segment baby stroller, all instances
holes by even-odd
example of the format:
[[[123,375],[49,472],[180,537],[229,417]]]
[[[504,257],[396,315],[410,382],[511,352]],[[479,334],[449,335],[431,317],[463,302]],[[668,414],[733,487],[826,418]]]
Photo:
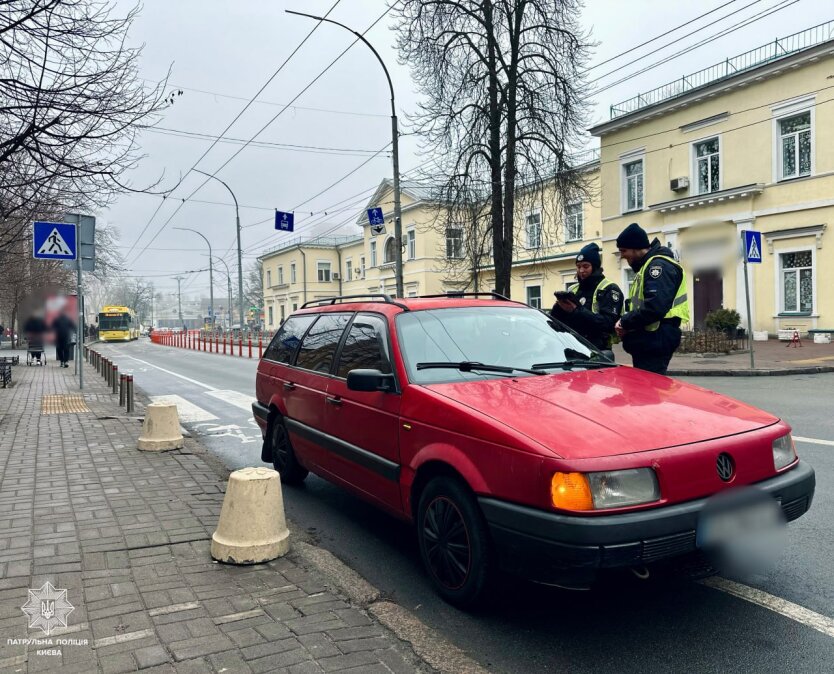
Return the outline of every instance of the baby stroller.
[[[45,365],[43,338],[42,336],[29,335],[27,342],[27,366],[30,366],[34,364]]]

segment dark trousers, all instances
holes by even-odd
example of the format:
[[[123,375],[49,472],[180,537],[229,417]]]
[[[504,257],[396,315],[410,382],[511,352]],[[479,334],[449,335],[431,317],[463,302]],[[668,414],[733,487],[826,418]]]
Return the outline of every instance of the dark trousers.
[[[56,357],[59,362],[66,363],[71,357],[70,339],[58,339],[56,342]]]
[[[623,340],[623,347],[632,357],[634,367],[659,374],[666,374],[669,363],[675,351],[679,347],[681,340],[681,332],[680,328],[670,323],[662,323],[657,331],[649,331],[641,330],[626,334]]]

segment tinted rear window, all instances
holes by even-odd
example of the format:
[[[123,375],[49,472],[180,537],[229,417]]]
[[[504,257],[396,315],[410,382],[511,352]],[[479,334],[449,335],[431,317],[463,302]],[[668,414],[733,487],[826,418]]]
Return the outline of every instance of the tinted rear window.
[[[284,363],[291,364],[295,353],[306,331],[318,316],[314,314],[289,317],[270,343],[263,357],[268,360]]]
[[[304,338],[297,356],[295,364],[298,367],[326,374],[330,372],[333,359],[338,345],[351,314],[329,314],[322,314]]]

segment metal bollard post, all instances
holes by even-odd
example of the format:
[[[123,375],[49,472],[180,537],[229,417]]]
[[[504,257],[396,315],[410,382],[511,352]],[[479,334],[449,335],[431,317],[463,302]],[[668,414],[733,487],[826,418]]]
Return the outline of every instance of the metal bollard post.
[[[242,358],[242,350],[243,346],[242,333],[239,335],[238,346],[238,356]]]
[[[119,394],[120,396],[119,401],[120,407],[125,405],[126,397],[126,374],[120,374],[119,379]]]
[[[263,355],[262,333],[259,333],[258,340],[258,358],[261,359]]]
[[[111,380],[111,390],[113,394],[117,393],[118,379],[118,366],[115,364],[112,365]]]
[[[105,357],[101,375],[105,380],[105,382],[109,383],[109,375],[108,375],[110,368],[110,360]]]
[[[248,358],[252,359],[252,342],[251,333],[248,337]]]
[[[134,410],[133,385],[133,375],[127,375],[127,387],[126,410],[127,413],[132,413]]]

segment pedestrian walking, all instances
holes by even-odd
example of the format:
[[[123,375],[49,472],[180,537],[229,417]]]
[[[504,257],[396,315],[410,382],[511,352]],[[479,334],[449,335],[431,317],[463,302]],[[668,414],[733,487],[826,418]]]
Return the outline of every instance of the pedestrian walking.
[[[665,374],[673,354],[681,342],[681,323],[689,321],[690,313],[687,291],[686,275],[682,266],[676,261],[670,248],[662,246],[657,238],[650,243],[646,232],[636,223],[632,223],[621,232],[615,243],[620,253],[635,273],[630,289],[625,312],[615,326],[617,334],[621,337],[624,349],[632,356],[634,367],[660,374]]]
[[[601,265],[600,248],[593,242],[582,248],[576,258],[577,282],[569,286],[567,291],[555,291],[556,301],[551,310],[551,316],[565,324],[594,345],[597,349],[608,350],[619,339],[616,335],[615,326],[622,313],[624,297],[618,285],[604,276],[604,271]]]
[[[56,352],[56,357],[59,362],[61,367],[68,367],[68,361],[71,357],[71,349],[72,337],[76,327],[73,321],[64,314],[59,314],[52,323],[52,329],[55,336]]]

